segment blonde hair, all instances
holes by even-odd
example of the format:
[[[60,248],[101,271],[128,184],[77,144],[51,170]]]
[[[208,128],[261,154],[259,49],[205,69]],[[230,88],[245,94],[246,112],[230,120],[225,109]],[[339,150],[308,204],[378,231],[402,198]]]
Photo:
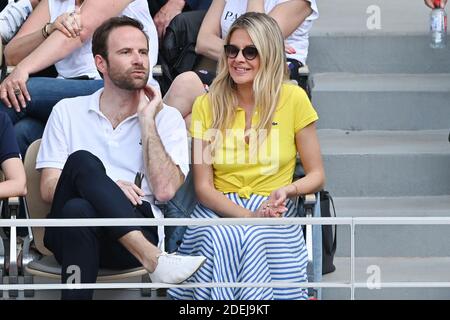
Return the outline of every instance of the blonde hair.
[[[259,109],[260,120],[254,129],[258,134],[262,128],[270,132],[273,117],[279,98],[282,84],[288,77],[284,47],[284,39],[281,31],[276,21],[264,13],[248,12],[237,19],[232,25],[225,40],[225,44],[229,44],[230,39],[234,31],[241,29],[246,30],[258,51],[260,62],[260,67],[253,82],[253,89],[255,100],[255,107]],[[208,95],[212,106],[212,129],[224,130],[230,128],[235,117],[237,104],[236,86],[229,73],[227,59],[226,55],[223,51],[218,64],[217,75],[212,84]]]

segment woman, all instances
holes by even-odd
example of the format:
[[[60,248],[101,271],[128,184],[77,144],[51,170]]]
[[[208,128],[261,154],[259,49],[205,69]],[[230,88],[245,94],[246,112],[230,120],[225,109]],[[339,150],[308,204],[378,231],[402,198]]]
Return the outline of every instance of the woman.
[[[274,18],[281,29],[285,42],[285,46],[292,79],[298,79],[298,68],[305,64],[309,45],[309,33],[314,20],[318,18],[318,10],[315,0],[213,0],[202,23],[197,39],[196,52],[217,62],[223,48],[224,40],[233,21],[239,16],[247,12],[263,12]],[[200,70],[200,72],[187,72],[180,75],[173,82],[164,99],[164,103],[177,107],[182,114],[188,127],[193,103],[196,97],[203,94],[215,76],[215,72]]]
[[[194,184],[199,203],[192,214],[194,218],[245,217],[279,217],[295,215],[294,204],[288,198],[320,190],[324,182],[324,175],[319,144],[314,123],[318,118],[304,91],[297,86],[288,83],[283,38],[281,31],[275,20],[264,14],[251,12],[243,15],[234,22],[225,41],[225,49],[220,58],[217,76],[213,82],[209,93],[197,98],[193,108],[191,125]],[[191,278],[191,282],[265,282],[278,281],[307,282],[306,268],[307,256],[301,226],[224,226],[198,226],[188,227],[179,250],[180,254],[201,255],[208,257],[205,265]],[[307,297],[306,289],[295,288],[177,288],[169,290],[169,294],[176,299],[303,299]],[[292,183],[297,151],[300,155],[306,176]]]
[[[16,196],[24,196],[26,193],[26,181],[24,169],[17,144],[14,137],[14,132],[10,120],[6,114],[0,111],[0,167],[6,179],[2,182],[0,182],[0,199]]]
[[[42,0],[25,22],[17,34],[8,44],[5,49],[5,58],[8,64],[16,66],[14,70],[0,85],[0,110],[6,110],[14,125],[21,152],[25,152],[28,144],[42,136],[43,128],[54,105],[61,99],[78,96],[91,94],[103,86],[103,81],[95,66],[91,48],[91,38],[94,31],[101,23],[114,16],[125,15],[141,21],[144,25],[144,30],[149,38],[150,49],[149,56],[151,68],[155,65],[157,60],[158,44],[156,29],[149,12],[148,5],[146,0],[71,0]],[[54,64],[58,73],[58,78],[33,78],[29,79],[29,75],[44,69]],[[149,81],[151,85],[158,86],[157,82],[150,76]]]

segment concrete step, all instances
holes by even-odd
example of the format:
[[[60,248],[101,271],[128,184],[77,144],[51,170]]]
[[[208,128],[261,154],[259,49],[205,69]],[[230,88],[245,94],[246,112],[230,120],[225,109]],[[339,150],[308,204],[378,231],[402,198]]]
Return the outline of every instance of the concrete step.
[[[450,258],[446,257],[436,258],[437,257],[425,258],[420,257],[410,258],[393,258],[376,257],[372,258],[357,258],[355,265],[355,276],[356,282],[363,283],[369,282],[371,289],[367,288],[358,288],[355,292],[355,299],[381,299],[385,300],[398,299],[416,299],[420,300],[437,299],[449,299],[450,295],[450,288],[373,288],[377,284],[372,281],[376,278],[380,282],[450,282],[450,274],[448,271],[450,267]],[[350,258],[335,258],[336,271],[323,276],[322,282],[350,282]],[[322,299],[327,300],[350,299],[350,289],[323,288],[322,291]]]
[[[425,257],[450,256],[450,226],[446,225],[357,225],[355,231],[355,251],[357,256],[368,257]],[[450,195],[445,196],[409,197],[334,197],[336,212],[337,217],[414,217],[418,218],[435,217],[450,217]],[[346,226],[337,226],[337,256],[350,256],[350,228]]]
[[[318,128],[353,130],[412,130],[449,129],[450,109],[448,103],[450,99],[450,74],[369,74],[339,73],[322,73],[312,75],[313,86],[313,103],[319,114]]]
[[[329,72],[390,73],[429,73],[450,72],[448,61],[450,54],[450,46],[442,50],[434,50],[429,47],[430,38],[429,33],[429,10],[422,1],[398,0],[379,0],[375,2],[371,0],[335,0],[331,1],[321,1],[319,5],[320,17],[314,24],[311,33],[308,63],[312,72]],[[375,10],[379,14],[379,26],[372,25]]]
[[[429,35],[388,35],[380,36],[342,35],[340,36],[314,36],[310,38],[310,43],[307,63],[311,73],[336,72],[371,73],[450,73],[450,65],[448,61],[450,54],[450,45],[443,49],[430,49],[429,44]]]
[[[359,197],[405,196],[450,195],[450,173],[448,169],[450,161],[450,145],[448,141],[448,130],[413,131],[359,131],[327,130],[319,130],[319,135],[326,173],[326,186],[335,196],[346,197]]]

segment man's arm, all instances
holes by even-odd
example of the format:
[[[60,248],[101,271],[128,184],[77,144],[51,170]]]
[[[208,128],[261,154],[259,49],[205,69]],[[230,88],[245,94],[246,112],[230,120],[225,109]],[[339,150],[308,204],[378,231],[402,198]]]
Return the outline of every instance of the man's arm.
[[[180,168],[174,162],[167,152],[158,133],[156,126],[155,118],[157,114],[162,108],[162,100],[159,91],[149,86],[141,90],[141,101],[138,109],[138,113],[141,129],[141,136],[142,140],[144,161],[148,180],[153,190],[154,197],[161,201],[167,201],[171,199],[184,181],[184,175]],[[150,100],[149,102],[146,97]]]
[[[168,0],[166,4],[162,7],[154,17],[154,22],[157,29],[158,35],[159,38],[163,38],[167,27],[172,20],[175,16],[181,13],[185,5],[185,0]]]
[[[62,170],[53,168],[46,168],[42,170],[40,185],[41,196],[44,201],[51,204],[53,200],[56,187],[60,177]]]

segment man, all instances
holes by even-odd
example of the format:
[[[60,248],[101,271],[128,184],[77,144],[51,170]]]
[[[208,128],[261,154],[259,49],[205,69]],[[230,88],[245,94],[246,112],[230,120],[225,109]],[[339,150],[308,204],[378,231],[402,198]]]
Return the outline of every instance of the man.
[[[37,169],[42,169],[41,192],[43,200],[53,203],[49,218],[125,218],[163,216],[152,200],[169,201],[180,186],[188,172],[188,161],[187,138],[183,120],[177,110],[162,104],[159,90],[147,85],[149,73],[148,40],[139,21],[126,17],[116,17],[106,21],[94,33],[92,45],[96,65],[104,80],[104,88],[91,95],[62,100],[54,107],[45,130],[37,160]],[[81,272],[81,283],[95,282],[99,267],[118,268],[130,268],[142,265],[149,271],[152,282],[180,283],[193,274],[205,261],[205,257],[188,257],[168,255],[157,249],[158,235],[155,227],[76,227],[70,228],[46,228],[44,242],[62,266],[62,280],[64,284],[70,275],[67,271],[69,266],[78,266]],[[61,296],[65,299],[92,299],[92,290],[64,290]],[[132,182],[143,176],[141,187]],[[78,112],[71,112],[75,106]]]

